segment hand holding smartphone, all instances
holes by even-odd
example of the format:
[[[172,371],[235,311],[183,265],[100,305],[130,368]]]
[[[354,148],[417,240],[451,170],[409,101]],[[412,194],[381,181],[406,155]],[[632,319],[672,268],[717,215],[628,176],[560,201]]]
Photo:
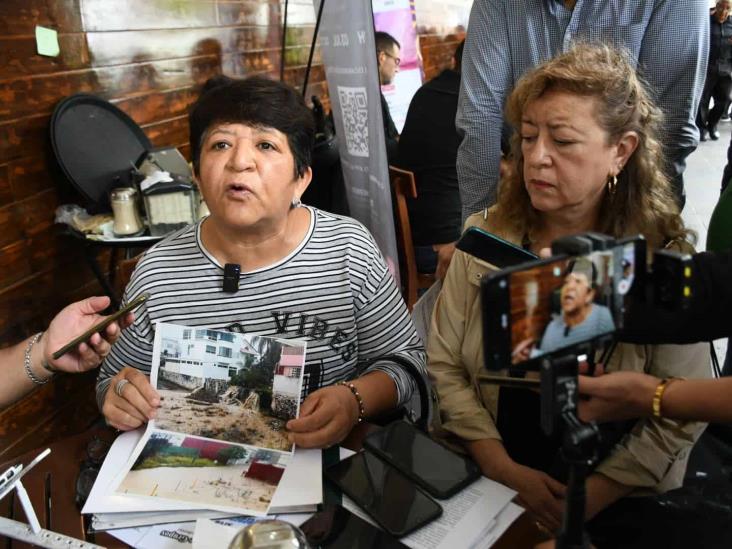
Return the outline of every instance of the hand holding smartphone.
[[[149,293],[142,293],[124,307],[112,314],[108,316],[103,320],[90,328],[82,334],[52,354],[53,360],[57,360],[70,351],[74,349],[80,344],[87,341],[93,334],[102,332],[111,324],[127,315],[138,307],[149,298]]]

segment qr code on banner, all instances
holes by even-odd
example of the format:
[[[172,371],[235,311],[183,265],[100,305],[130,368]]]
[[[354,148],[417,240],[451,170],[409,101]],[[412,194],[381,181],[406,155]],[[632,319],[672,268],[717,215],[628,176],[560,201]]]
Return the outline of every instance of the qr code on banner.
[[[338,92],[342,115],[346,139],[346,145],[348,153],[354,156],[361,157],[369,157],[368,140],[368,112],[367,93],[365,87],[352,87],[338,86]]]

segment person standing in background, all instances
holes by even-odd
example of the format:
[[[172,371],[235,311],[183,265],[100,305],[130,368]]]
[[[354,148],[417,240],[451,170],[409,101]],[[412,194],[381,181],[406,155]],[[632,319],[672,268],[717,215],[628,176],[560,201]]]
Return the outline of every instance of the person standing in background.
[[[504,102],[520,77],[529,69],[569,49],[576,41],[599,42],[626,49],[649,85],[654,101],[663,111],[665,118],[663,132],[667,161],[666,170],[671,177],[680,207],[684,204],[683,177],[686,158],[699,144],[695,117],[704,82],[709,42],[708,0],[671,1],[667,0],[597,2],[588,0],[476,0],[472,7],[463,58],[461,89],[456,124],[462,139],[457,160],[463,218],[496,203]]]
[[[401,61],[401,47],[398,41],[388,33],[379,31],[374,33],[375,40],[380,86],[392,84],[395,77],[398,72]],[[381,106],[388,160],[391,165],[396,160],[398,153],[398,145],[399,133],[395,125],[391,116],[388,104],[382,93],[380,93]]]
[[[723,114],[729,109],[732,91],[732,20],[730,16],[732,12],[732,0],[718,0],[715,7],[710,16],[710,39],[708,64],[705,84],[697,116],[697,125],[700,131],[700,140],[705,141],[708,134],[713,141],[719,139],[717,125]],[[710,111],[709,104],[712,98],[714,102],[714,106]]]
[[[456,166],[457,151],[460,141],[455,128],[455,121],[460,83],[460,70],[464,41],[455,49],[453,69],[445,69],[436,77],[424,84],[412,98],[399,142],[399,154],[397,165],[414,172],[418,198],[409,200],[408,209],[418,271],[429,274],[436,273],[439,279],[443,278],[461,232],[461,208]]]

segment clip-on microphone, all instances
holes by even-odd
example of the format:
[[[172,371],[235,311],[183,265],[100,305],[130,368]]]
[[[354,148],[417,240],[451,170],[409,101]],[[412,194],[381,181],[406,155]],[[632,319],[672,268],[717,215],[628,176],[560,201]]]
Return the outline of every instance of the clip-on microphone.
[[[224,269],[224,276],[222,288],[224,292],[230,293],[234,293],[238,291],[241,268],[239,264],[226,263]]]

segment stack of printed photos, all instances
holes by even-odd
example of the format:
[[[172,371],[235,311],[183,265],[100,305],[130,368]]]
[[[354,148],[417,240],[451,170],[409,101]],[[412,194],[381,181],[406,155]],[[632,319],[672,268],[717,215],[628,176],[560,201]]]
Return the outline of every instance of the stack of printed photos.
[[[263,516],[268,513],[275,494],[294,456],[294,448],[286,436],[285,423],[297,416],[301,397],[306,346],[303,342],[216,330],[157,323],[150,380],[161,396],[161,405],[154,420],[150,421],[124,466],[105,487],[95,487],[99,496],[85,512],[98,512],[100,498],[146,500],[142,506],[133,506],[135,511],[156,511],[204,509],[232,514]],[[125,511],[134,510],[125,504]]]

